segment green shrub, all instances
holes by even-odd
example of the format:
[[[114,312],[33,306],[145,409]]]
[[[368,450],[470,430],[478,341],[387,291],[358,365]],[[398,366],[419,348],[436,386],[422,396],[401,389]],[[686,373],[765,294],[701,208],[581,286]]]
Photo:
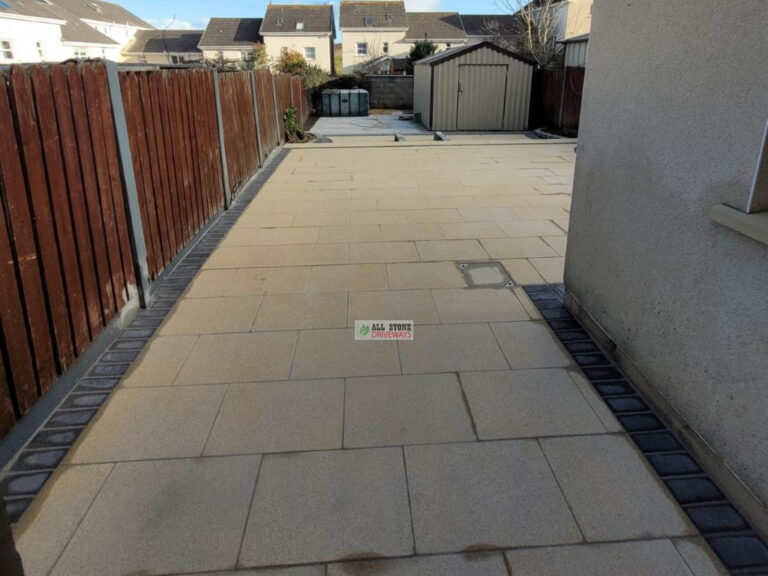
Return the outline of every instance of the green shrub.
[[[437,46],[433,43],[429,41],[420,41],[415,43],[408,56],[406,66],[408,74],[414,74],[414,63],[422,59],[435,54],[437,50]]]
[[[307,63],[303,55],[297,51],[289,50],[285,50],[281,54],[277,61],[277,68],[279,72],[287,74],[300,74],[302,69],[307,68]]]

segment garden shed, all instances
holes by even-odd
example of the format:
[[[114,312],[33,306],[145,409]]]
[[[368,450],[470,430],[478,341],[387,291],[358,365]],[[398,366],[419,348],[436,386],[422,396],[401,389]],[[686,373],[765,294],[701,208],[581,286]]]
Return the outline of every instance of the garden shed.
[[[458,47],[444,51],[416,62],[414,69],[414,113],[420,116],[422,124],[431,130],[452,131],[516,131],[527,130],[534,63],[526,58],[488,42]]]

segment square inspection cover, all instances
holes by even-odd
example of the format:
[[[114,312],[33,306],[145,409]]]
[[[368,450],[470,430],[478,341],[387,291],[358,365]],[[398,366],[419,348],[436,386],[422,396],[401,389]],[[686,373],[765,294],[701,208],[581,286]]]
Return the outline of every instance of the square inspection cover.
[[[473,263],[459,263],[459,269],[470,288],[509,288],[514,286],[514,283],[504,267],[500,262],[477,262]]]

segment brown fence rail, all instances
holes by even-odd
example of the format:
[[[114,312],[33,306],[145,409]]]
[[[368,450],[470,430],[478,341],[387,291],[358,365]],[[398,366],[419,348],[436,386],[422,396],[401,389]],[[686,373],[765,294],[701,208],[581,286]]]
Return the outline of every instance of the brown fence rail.
[[[547,128],[563,130],[568,133],[578,133],[585,68],[579,67],[568,67],[563,70],[537,70],[534,75],[530,120],[531,128]]]
[[[200,70],[120,72],[120,81],[143,225],[150,277],[154,279],[183,248],[191,237],[223,206],[223,189],[212,71]]]
[[[140,293],[146,306],[149,284],[225,204],[225,190],[237,194],[284,138],[283,113],[294,104],[303,122],[310,113],[300,78],[273,76],[268,70],[217,74],[207,69],[127,70],[118,72],[114,64],[93,62],[77,64],[13,66],[0,73],[0,439],[26,413],[129,302]],[[225,188],[222,161],[225,157],[228,182]]]
[[[44,68],[14,66],[0,76],[0,267],[0,346],[3,368],[0,390],[0,435],[10,427],[14,419],[26,413],[36,401],[73,362],[128,301],[136,283],[108,85],[103,64],[67,65]]]
[[[232,198],[244,186],[260,166],[260,160],[254,103],[252,95],[251,72],[231,72],[219,74],[221,104],[229,182]]]

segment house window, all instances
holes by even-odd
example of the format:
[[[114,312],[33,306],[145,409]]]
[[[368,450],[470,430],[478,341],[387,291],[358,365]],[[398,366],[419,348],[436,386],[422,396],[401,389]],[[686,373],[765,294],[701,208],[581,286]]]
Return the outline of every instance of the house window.
[[[306,60],[315,60],[316,58],[316,51],[315,47],[305,47],[304,50],[304,56]]]
[[[305,26],[303,22],[297,22],[296,25],[296,30],[304,30]]]
[[[389,52],[389,43],[384,41],[382,49],[384,54],[388,54]]]
[[[177,55],[173,55],[170,57],[172,65],[173,64],[182,64],[186,63],[186,57]]]
[[[39,58],[44,58],[44,54],[41,42],[36,42],[36,46],[37,52]]]
[[[365,26],[368,27],[373,27],[375,23],[374,18],[372,17],[365,17]]]
[[[364,42],[360,43],[356,43],[356,54],[359,56],[366,56],[368,53],[368,44]]]
[[[87,51],[85,48],[81,48],[75,47],[73,51],[74,57],[75,58],[87,58]]]
[[[13,60],[14,56],[11,43],[9,40],[0,40],[0,55],[2,55],[2,58],[8,60]]]
[[[244,51],[240,53],[241,57],[241,60],[244,61],[248,62],[253,61],[254,57],[254,55],[252,51]]]

